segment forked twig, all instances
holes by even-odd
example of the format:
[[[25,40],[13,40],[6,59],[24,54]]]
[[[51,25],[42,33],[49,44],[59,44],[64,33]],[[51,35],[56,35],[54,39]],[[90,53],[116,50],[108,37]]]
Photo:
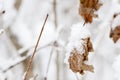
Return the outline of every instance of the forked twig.
[[[41,38],[42,33],[44,29],[44,27],[48,18],[48,13],[45,19],[44,23],[40,32],[37,42],[35,46],[34,51],[28,63],[27,69],[24,76],[24,80],[27,80],[27,76],[29,75],[29,71],[31,67],[31,65],[33,61],[35,55],[39,42]]]

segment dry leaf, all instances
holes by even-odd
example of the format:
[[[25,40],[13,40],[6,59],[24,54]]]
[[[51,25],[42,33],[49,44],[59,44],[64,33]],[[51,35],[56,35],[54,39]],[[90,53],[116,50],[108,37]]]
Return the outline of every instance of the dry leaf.
[[[84,50],[84,52],[83,50],[81,54],[78,50],[77,52],[77,49],[74,48],[72,51],[68,60],[70,67],[70,69],[74,72],[78,72],[83,75],[85,70],[86,71],[94,72],[93,69],[94,69],[92,65],[89,65],[85,64],[85,61],[88,61],[88,56],[89,52],[93,51],[93,49],[92,44],[89,37],[88,38],[82,39],[84,43],[83,45],[82,43],[82,46]]]
[[[79,14],[83,17],[86,23],[89,23],[87,22],[92,23],[93,19],[93,17],[98,17],[98,15],[93,13],[95,12],[93,11],[97,11],[100,7],[102,4],[98,2],[100,1],[98,0],[80,0]]]
[[[88,71],[95,72],[93,71],[94,69],[92,65],[88,65],[84,63],[84,56],[78,53],[79,52],[75,49],[71,52],[71,56],[69,58],[70,69],[74,72],[77,73],[75,72],[79,72],[82,76],[84,73],[84,71]]]
[[[81,68],[83,61],[83,56],[81,54],[77,53],[77,50],[75,49],[71,52],[71,56],[69,57],[69,61],[68,59],[70,66],[70,70],[71,68],[73,72],[80,72],[82,69]]]
[[[120,37],[120,24],[118,27],[117,25],[113,31],[111,28],[110,34],[110,38],[112,38],[115,44],[117,42]]]

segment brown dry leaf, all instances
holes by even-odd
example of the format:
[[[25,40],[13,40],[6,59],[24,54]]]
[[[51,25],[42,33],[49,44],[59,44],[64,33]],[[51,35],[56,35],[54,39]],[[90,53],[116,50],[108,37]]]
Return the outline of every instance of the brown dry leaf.
[[[82,46],[84,50],[84,51],[80,53],[80,52],[76,50],[78,49],[73,49],[70,56],[68,62],[69,60],[70,69],[74,72],[78,72],[83,75],[85,70],[86,71],[94,72],[93,69],[94,69],[92,65],[88,65],[83,62],[88,61],[88,56],[89,52],[93,51],[92,43],[91,42],[89,37],[81,40],[85,41],[84,42],[84,44],[82,44]]]
[[[87,22],[92,23],[93,19],[93,17],[97,17],[98,15],[93,13],[95,12],[93,11],[97,11],[100,7],[101,6],[103,5],[100,3],[99,4],[99,0],[80,0],[79,14],[84,18],[85,22],[85,23],[89,23]]]
[[[120,37],[120,24],[118,27],[117,25],[113,31],[111,28],[110,37],[111,38],[112,38],[115,44],[119,39]]]
[[[68,61],[69,61],[70,66],[70,70],[71,68],[73,72],[80,72],[82,69],[81,68],[83,61],[83,56],[82,55],[78,53],[76,49],[75,49],[71,52],[71,56],[70,56]]]
[[[94,72],[94,69],[92,65],[88,65],[84,63],[84,56],[78,53],[78,52],[75,48],[71,53],[71,57],[70,55],[68,62],[69,60],[70,68],[71,70],[76,73],[77,72],[78,72],[82,75],[83,75],[85,70],[86,71]]]

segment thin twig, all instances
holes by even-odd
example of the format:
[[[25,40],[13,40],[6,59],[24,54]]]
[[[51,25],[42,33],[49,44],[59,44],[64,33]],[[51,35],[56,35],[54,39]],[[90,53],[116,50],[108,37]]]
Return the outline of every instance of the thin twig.
[[[23,57],[20,57],[22,58],[18,61],[12,64],[6,68],[2,70],[2,72],[6,72],[11,69],[13,68],[24,61],[25,60],[29,58],[32,54],[31,50],[30,52],[31,49],[26,48],[28,49],[22,49],[18,51],[18,54],[20,54],[14,57],[13,58],[17,57],[21,55],[26,51],[30,51],[26,54],[29,54]],[[39,51],[41,49],[51,46],[53,46],[53,42],[49,42],[51,43],[45,45],[38,48],[37,51]]]
[[[4,73],[13,68],[24,61],[25,60],[30,57],[30,55],[26,55],[28,56],[23,57],[18,61],[12,64],[5,69],[2,70],[3,73],[4,71]]]
[[[48,70],[49,72],[50,63],[52,58],[53,52],[53,45],[50,53],[50,56],[48,62],[46,72],[46,76],[45,74],[44,80],[47,80]]]
[[[44,27],[48,18],[48,13],[47,15],[43,25],[38,38],[36,45],[34,49],[34,51],[29,61],[26,72],[25,71],[25,75],[24,80],[27,80],[27,76],[29,75],[29,71],[31,67],[31,65],[33,61],[35,55],[39,42],[41,38],[42,33],[44,29]]]
[[[54,1],[53,4],[54,16],[54,22],[56,29],[58,26],[57,13],[57,0],[52,0]],[[56,61],[57,59],[57,80],[59,80],[59,64],[58,66],[59,62],[58,64],[59,58],[58,52],[56,56],[57,57]]]
[[[54,17],[54,21],[56,29],[58,27],[57,18],[57,2],[58,1],[54,0],[53,5]]]
[[[30,46],[32,47],[28,47],[22,48],[19,50],[18,51],[19,54],[17,55],[21,55],[25,53],[25,52],[30,50],[34,48],[34,46]],[[38,51],[42,49],[47,47],[52,46],[54,41],[53,41],[49,42],[49,43],[42,46],[38,46],[37,52]]]
[[[60,66],[59,61],[60,59],[59,50],[56,50],[57,56],[56,54],[57,60],[56,58],[57,70],[57,80],[61,79],[59,78],[60,72],[59,74],[60,70]]]

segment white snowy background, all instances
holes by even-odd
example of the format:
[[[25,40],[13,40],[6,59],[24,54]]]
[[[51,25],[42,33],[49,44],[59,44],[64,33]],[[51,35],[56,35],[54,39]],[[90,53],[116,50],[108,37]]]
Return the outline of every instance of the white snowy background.
[[[49,18],[48,19],[39,44],[37,52],[34,58],[33,65],[31,69],[31,73],[30,78],[36,76],[36,80],[44,80],[45,76],[47,76],[47,80],[120,80],[120,39],[115,45],[113,42],[109,37],[111,20],[114,13],[119,13],[120,11],[120,1],[118,0],[102,0],[100,1],[104,4],[103,5],[99,10],[97,13],[99,16],[99,18],[94,19],[92,24],[86,24],[85,26],[90,32],[91,36],[91,40],[93,44],[94,50],[95,51],[91,53],[89,57],[90,64],[93,64],[94,68],[94,73],[88,72],[87,72],[82,76],[78,73],[74,73],[70,70],[68,65],[64,61],[66,53],[66,47],[69,40],[70,35],[72,35],[79,33],[79,30],[77,30],[72,34],[70,33],[72,28],[70,28],[76,25],[80,24],[79,27],[84,27],[80,25],[82,25],[83,21],[82,17],[78,14],[79,2],[79,0],[55,0],[57,1],[56,5],[57,19],[57,26],[55,26],[55,21],[54,0],[0,0],[0,80],[22,80],[25,71],[27,66],[28,60],[26,60],[32,53],[36,42],[43,23],[47,13],[49,14]],[[116,25],[120,25],[120,18],[119,16],[114,20],[112,28],[113,26],[113,29]],[[48,72],[47,74],[47,67],[51,53],[51,49],[52,51],[53,49]],[[80,34],[76,35],[75,35],[76,39]],[[1,13],[5,10],[5,14]]]

